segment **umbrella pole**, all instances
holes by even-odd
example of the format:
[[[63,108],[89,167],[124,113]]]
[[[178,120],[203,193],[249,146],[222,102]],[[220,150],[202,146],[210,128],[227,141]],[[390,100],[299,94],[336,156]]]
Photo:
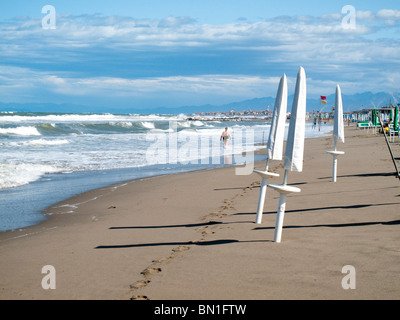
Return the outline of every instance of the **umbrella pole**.
[[[261,224],[262,220],[263,209],[264,207],[266,193],[267,187],[267,179],[263,178],[262,179],[260,189],[259,200],[257,210],[256,218],[255,223],[257,224]],[[265,171],[268,171],[269,158],[267,158],[266,163]]]
[[[332,181],[335,182],[336,182],[337,178],[337,155],[333,155],[333,164]],[[334,149],[335,153],[337,151],[336,140],[336,135],[334,138]]]
[[[275,227],[274,242],[280,243],[281,241],[282,231],[285,212],[286,203],[286,199],[287,197],[285,193],[280,193],[279,203],[277,212],[276,225]],[[288,170],[285,170],[284,176],[284,180],[283,185],[286,186],[287,184],[287,176]]]
[[[276,222],[274,238],[274,242],[280,243],[281,241],[282,231],[284,218],[286,203],[286,194],[281,193],[280,196],[279,200],[279,204],[277,214],[277,218]]]
[[[286,186],[287,184],[287,176],[288,170],[285,170],[284,174],[284,178],[283,185]]]
[[[275,232],[274,238],[274,242],[281,242],[282,234],[283,220],[285,216],[286,200],[286,194],[282,193],[281,194],[279,197],[278,215],[277,215],[276,219]]]
[[[259,199],[256,217],[255,223],[257,224],[261,224],[264,205],[267,187],[267,180],[264,178],[262,178],[262,182],[261,182]]]
[[[336,182],[337,178],[337,156],[335,155],[333,155],[333,169],[332,178],[332,182]]]

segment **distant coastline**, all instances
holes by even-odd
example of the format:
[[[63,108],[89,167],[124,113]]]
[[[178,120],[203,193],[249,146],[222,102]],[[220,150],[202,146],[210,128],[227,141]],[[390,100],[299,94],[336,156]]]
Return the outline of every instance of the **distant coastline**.
[[[184,114],[191,115],[197,113],[220,112],[229,112],[232,110],[243,110],[237,112],[245,112],[245,110],[250,110],[263,112],[267,110],[268,104],[273,111],[275,97],[261,97],[223,104],[190,105],[182,106],[156,106],[152,107],[136,106],[94,106],[70,103],[42,103],[38,102],[32,103],[10,102],[0,102],[0,112],[4,111],[25,112],[66,113],[102,113],[125,114],[174,114],[172,115]],[[342,94],[344,112],[357,111],[370,108],[378,108],[395,104],[400,103],[400,92],[396,93],[380,92],[375,93],[369,92],[350,94]],[[307,112],[320,111],[321,108],[319,96],[315,96],[315,98],[307,98]],[[326,111],[331,109],[334,104],[335,97],[333,93],[327,96],[327,104],[323,107],[321,111]],[[293,95],[288,95],[288,111],[290,111],[293,99]]]

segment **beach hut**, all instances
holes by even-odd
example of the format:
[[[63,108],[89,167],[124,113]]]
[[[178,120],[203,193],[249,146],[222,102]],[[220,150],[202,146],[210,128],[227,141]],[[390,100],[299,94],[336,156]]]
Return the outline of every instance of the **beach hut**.
[[[286,204],[286,199],[288,194],[302,192],[299,188],[287,185],[287,179],[288,171],[294,171],[301,172],[303,168],[304,147],[305,127],[306,105],[306,77],[304,69],[301,66],[298,72],[294,97],[291,113],[290,123],[284,158],[284,177],[282,185],[271,184],[267,185],[280,193],[276,222],[274,238],[274,242],[281,242],[282,230]]]
[[[254,170],[253,172],[259,174],[262,178],[258,205],[255,223],[259,225],[262,221],[262,217],[267,187],[267,178],[280,176],[279,174],[268,171],[269,164],[269,160],[282,160],[285,124],[287,107],[287,79],[285,74],[281,77],[276,97],[272,119],[267,146],[267,156],[265,170],[263,171]]]
[[[340,141],[344,144],[344,132],[343,111],[343,107],[342,103],[341,90],[339,85],[337,85],[336,88],[335,109],[334,116],[333,141],[334,139],[334,150],[330,151],[326,151],[327,153],[332,155],[333,157],[332,182],[336,182],[337,178],[337,157],[345,153],[337,150],[337,142]]]

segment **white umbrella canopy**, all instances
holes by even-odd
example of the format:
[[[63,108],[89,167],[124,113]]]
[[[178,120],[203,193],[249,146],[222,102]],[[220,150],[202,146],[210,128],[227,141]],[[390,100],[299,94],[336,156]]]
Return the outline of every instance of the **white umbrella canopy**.
[[[343,110],[342,97],[341,93],[341,89],[339,85],[337,85],[336,88],[335,106],[334,119],[334,127],[333,134],[335,141],[335,142],[340,141],[343,143],[345,142],[344,131]]]
[[[278,89],[273,113],[271,126],[269,135],[269,139],[267,145],[267,158],[274,160],[282,160],[283,151],[284,131],[285,123],[286,121],[287,103],[288,90],[287,85],[287,78],[285,74],[281,77]]]
[[[282,160],[284,136],[287,107],[287,97],[288,93],[287,84],[287,78],[285,74],[281,77],[275,102],[272,120],[267,147],[267,157],[265,171],[254,170],[255,173],[259,174],[262,178],[262,182],[261,182],[259,199],[255,223],[260,224],[262,220],[262,216],[267,188],[267,178],[279,176],[279,174],[268,171],[269,160]]]
[[[284,160],[284,168],[285,170],[302,172],[303,166],[304,144],[305,130],[306,102],[306,77],[304,68],[300,67],[297,75],[297,79],[295,93],[291,112],[289,129],[285,153]]]

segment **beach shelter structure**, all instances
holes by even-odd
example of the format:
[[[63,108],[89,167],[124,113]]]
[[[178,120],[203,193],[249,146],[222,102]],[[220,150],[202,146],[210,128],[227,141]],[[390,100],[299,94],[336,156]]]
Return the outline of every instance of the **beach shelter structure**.
[[[284,179],[282,185],[271,184],[267,185],[280,193],[276,222],[274,238],[274,242],[281,242],[282,230],[286,204],[286,199],[288,194],[302,191],[299,188],[287,185],[287,177],[289,171],[294,171],[301,172],[303,168],[304,147],[305,127],[306,105],[306,77],[304,69],[301,66],[298,72],[294,97],[291,113],[289,128],[284,158]]]
[[[267,178],[279,176],[279,174],[268,171],[269,160],[282,160],[284,135],[287,107],[287,79],[285,74],[281,77],[276,97],[272,119],[267,146],[267,156],[265,170],[263,171],[254,170],[254,172],[260,175],[262,179],[261,183],[259,199],[255,223],[261,224],[267,186]]]
[[[337,141],[341,141],[343,144],[345,140],[344,135],[343,107],[342,101],[341,90],[339,85],[337,85],[336,88],[335,109],[334,116],[333,141],[334,139],[334,150],[330,151],[326,151],[327,153],[332,155],[333,157],[332,182],[336,182],[337,178],[337,157],[345,152],[337,150]]]
[[[373,126],[375,127],[379,124],[378,117],[378,111],[377,109],[373,109],[372,111],[372,115],[371,119],[372,117],[371,121]]]

